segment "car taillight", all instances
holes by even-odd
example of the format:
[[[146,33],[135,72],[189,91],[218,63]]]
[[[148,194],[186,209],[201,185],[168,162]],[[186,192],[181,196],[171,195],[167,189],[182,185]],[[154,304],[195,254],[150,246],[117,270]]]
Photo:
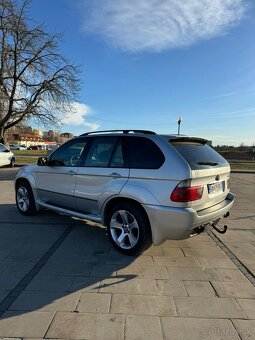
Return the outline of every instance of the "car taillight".
[[[188,186],[187,183],[189,181],[183,181],[185,182],[181,182],[174,190],[171,195],[170,199],[175,202],[189,202],[201,199],[203,194],[204,187],[202,186]]]

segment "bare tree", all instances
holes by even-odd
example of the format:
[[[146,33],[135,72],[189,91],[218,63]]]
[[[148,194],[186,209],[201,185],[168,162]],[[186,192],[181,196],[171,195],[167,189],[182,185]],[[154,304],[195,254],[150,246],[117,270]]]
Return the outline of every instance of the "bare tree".
[[[12,127],[22,122],[34,117],[46,126],[57,124],[60,118],[59,112],[65,113],[70,109],[79,88],[77,76],[79,69],[64,58],[59,50],[60,36],[47,33],[42,25],[35,25],[31,19],[27,15],[30,0],[22,0],[22,4],[18,7],[16,0],[0,0],[0,142],[4,142],[5,132]]]

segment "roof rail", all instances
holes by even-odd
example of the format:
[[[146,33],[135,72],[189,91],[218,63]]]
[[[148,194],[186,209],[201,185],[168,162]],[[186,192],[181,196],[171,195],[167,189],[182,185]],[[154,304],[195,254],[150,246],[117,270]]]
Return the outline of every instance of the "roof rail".
[[[113,132],[118,133],[139,133],[155,135],[156,133],[152,131],[146,130],[104,130],[102,131],[97,131],[89,132],[79,135],[82,136],[86,136],[92,134],[109,133]]]

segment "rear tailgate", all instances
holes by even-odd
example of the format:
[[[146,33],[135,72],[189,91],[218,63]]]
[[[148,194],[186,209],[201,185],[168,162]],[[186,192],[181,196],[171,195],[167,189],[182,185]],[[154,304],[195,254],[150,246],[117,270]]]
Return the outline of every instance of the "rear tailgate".
[[[227,161],[212,148],[206,144],[206,140],[198,138],[186,137],[178,137],[170,140],[171,145],[176,149],[189,165],[191,169],[191,186],[203,186],[203,194],[201,199],[191,202],[189,205],[198,211],[216,205],[224,200],[229,192],[229,187],[230,167]]]

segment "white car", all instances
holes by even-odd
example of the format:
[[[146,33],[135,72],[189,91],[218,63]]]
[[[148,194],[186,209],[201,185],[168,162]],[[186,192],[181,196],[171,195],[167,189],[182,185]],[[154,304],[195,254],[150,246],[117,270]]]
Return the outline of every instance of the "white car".
[[[10,150],[27,150],[27,147],[22,145],[16,144],[11,144],[10,146]]]
[[[15,157],[14,155],[7,147],[0,143],[0,166],[7,166],[14,167],[15,163]]]

